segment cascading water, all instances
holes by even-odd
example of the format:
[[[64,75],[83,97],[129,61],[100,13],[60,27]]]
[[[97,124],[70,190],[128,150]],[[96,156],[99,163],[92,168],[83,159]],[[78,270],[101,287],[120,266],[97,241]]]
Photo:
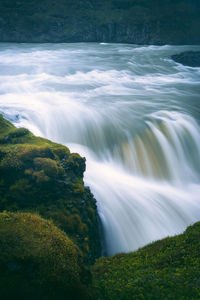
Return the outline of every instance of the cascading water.
[[[177,64],[169,58],[172,54],[187,50],[200,50],[198,46],[146,46],[103,44],[45,44],[41,45],[21,44],[0,44],[0,111],[16,125],[26,127],[36,134],[67,145],[73,150],[87,157],[87,170],[85,176],[85,183],[90,186],[98,202],[98,209],[103,225],[106,250],[109,255],[119,252],[134,250],[154,240],[182,232],[188,225],[200,219],[200,83],[200,68],[191,68]]]

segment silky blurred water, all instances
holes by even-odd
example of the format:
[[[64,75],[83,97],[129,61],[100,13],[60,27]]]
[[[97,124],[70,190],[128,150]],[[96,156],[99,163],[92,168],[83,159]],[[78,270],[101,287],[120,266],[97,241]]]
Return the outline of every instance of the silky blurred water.
[[[103,227],[106,253],[110,255],[116,253],[134,250],[154,240],[182,232],[188,225],[200,220],[200,68],[192,68],[175,63],[170,57],[173,54],[189,50],[200,50],[200,46],[142,46],[118,44],[109,44],[81,43],[79,44],[0,44],[0,112],[18,127],[26,127],[36,134],[66,145],[73,151],[78,152],[87,158],[87,168],[84,180],[96,197]]]

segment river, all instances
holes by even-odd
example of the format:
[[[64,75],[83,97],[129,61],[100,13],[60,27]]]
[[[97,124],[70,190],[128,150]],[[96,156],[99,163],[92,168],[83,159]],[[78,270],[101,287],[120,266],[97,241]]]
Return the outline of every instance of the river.
[[[0,112],[18,127],[26,127],[36,134],[66,145],[74,152],[78,152],[87,158],[87,168],[84,178],[85,185],[90,187],[97,200],[99,214],[103,225],[104,243],[105,250],[108,255],[135,250],[155,240],[183,232],[188,225],[200,220],[200,68],[193,68],[181,65],[170,59],[170,55],[189,50],[200,50],[200,46],[142,46],[121,44],[89,43],[67,44],[11,44],[1,43],[0,48]]]

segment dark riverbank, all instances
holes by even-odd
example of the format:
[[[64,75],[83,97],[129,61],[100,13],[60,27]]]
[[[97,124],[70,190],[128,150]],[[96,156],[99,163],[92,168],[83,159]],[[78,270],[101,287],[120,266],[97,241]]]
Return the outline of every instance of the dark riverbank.
[[[148,0],[126,0],[122,1],[116,0],[90,0],[84,1],[58,0],[56,3],[52,0],[36,1],[28,0],[15,1],[9,0],[2,0],[0,4],[0,42],[105,42],[124,43],[147,44],[200,44],[200,3],[196,0],[168,1]]]

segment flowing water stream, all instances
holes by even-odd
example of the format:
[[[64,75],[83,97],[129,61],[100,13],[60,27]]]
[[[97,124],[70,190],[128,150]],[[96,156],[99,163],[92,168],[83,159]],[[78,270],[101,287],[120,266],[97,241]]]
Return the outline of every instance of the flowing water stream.
[[[81,44],[0,44],[0,111],[18,127],[27,127],[35,134],[69,146],[72,151],[78,152],[87,158],[87,168],[84,181],[91,189],[97,199],[99,213],[103,226],[106,252],[110,255],[134,250],[154,240],[182,232],[188,225],[200,220],[200,68],[192,68],[180,65],[170,59],[170,55],[188,50],[199,50],[200,46],[144,46],[113,44]]]

